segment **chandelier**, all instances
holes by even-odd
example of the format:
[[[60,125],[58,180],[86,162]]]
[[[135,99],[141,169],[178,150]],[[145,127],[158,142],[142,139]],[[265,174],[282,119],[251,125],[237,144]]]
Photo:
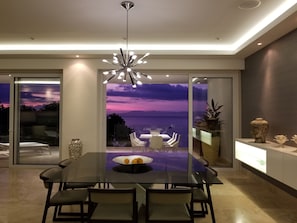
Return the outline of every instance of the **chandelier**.
[[[143,83],[139,80],[143,77],[147,78],[148,79],[152,79],[151,76],[141,72],[135,70],[134,68],[138,65],[145,64],[148,62],[144,60],[149,54],[149,53],[144,54],[144,55],[139,58],[138,58],[136,54],[128,49],[128,13],[130,9],[134,6],[134,3],[130,1],[123,1],[122,3],[121,1],[121,6],[126,9],[127,14],[126,19],[126,50],[125,54],[121,47],[120,50],[120,54],[118,54],[114,53],[112,62],[109,61],[105,59],[101,60],[104,62],[112,65],[117,66],[117,68],[103,72],[104,75],[108,77],[104,80],[103,84],[105,84],[109,83],[112,79],[116,78],[125,82],[129,79],[131,83],[133,88],[136,88],[137,85],[141,85]]]

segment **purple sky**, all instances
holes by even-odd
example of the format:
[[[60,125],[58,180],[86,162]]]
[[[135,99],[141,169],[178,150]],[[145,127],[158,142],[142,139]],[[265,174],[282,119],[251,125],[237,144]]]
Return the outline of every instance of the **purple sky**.
[[[111,111],[119,113],[130,111],[188,111],[188,84],[145,84],[136,88],[137,89],[132,88],[130,84],[125,85],[121,84],[107,84],[107,114]],[[41,106],[45,103],[56,101],[59,101],[60,95],[60,85],[35,85],[22,85],[22,103],[28,106]],[[0,102],[5,105],[9,103],[9,84],[0,84]],[[199,85],[199,89],[206,89],[208,86]]]
[[[21,98],[22,98],[21,102],[23,105],[36,107],[40,107],[46,104],[53,102],[59,102],[60,98],[60,86],[58,85],[50,85],[33,84],[29,85],[22,85],[21,88]],[[0,84],[0,101],[6,108],[9,104],[9,84]]]
[[[174,111],[179,112],[188,111],[188,84],[146,84],[138,87],[134,90],[129,84],[125,85],[113,84],[107,84],[107,113],[113,112],[120,113],[130,111]],[[200,85],[200,89],[205,89],[208,87],[205,85]]]
[[[146,84],[133,89],[129,84],[125,85],[113,84],[108,84],[107,89],[107,113],[112,112],[120,113],[130,111],[187,111],[188,105],[188,89],[187,85],[156,84]]]

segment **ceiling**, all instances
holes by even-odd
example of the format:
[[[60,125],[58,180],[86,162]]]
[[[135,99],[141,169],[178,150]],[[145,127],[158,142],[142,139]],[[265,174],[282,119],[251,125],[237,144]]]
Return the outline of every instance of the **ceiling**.
[[[206,56],[217,56],[244,58],[291,31],[297,28],[297,0],[182,0],[134,0],[135,5],[129,12],[129,49],[139,52],[150,52],[153,57]],[[126,11],[121,5],[121,0],[28,0],[24,1],[14,0],[1,1],[0,14],[0,58],[21,57],[72,57],[77,54],[83,57],[98,57],[110,54],[118,51],[120,47],[126,48]],[[258,41],[263,42],[262,46],[256,46]]]

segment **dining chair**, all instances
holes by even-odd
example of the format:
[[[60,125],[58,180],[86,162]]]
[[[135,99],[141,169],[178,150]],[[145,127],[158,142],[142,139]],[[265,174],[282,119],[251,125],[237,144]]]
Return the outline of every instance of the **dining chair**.
[[[138,211],[136,197],[136,188],[123,188],[111,189],[95,188],[91,188],[87,191],[89,191],[89,195],[88,222],[93,223],[136,223],[138,219]]]
[[[178,134],[177,133],[175,141],[171,142],[169,145],[170,148],[178,148],[180,141],[181,136],[182,135]]]
[[[47,190],[47,194],[45,204],[42,220],[42,223],[45,223],[49,207],[54,207],[53,221],[66,220],[72,221],[79,220],[83,223],[84,221],[84,203],[87,199],[88,193],[87,189],[73,190],[61,190],[62,186],[61,180],[62,168],[58,167],[52,167],[46,169],[40,173],[40,179],[44,182],[44,186]],[[58,208],[65,205],[69,206],[70,205],[76,205],[80,206],[80,212],[78,213],[71,212],[68,217],[64,216],[65,217],[58,217]],[[79,214],[80,218],[73,216]]]
[[[161,136],[157,136],[153,135],[150,139],[149,141],[150,143],[150,148],[156,150],[161,150],[163,147],[163,138]]]
[[[193,194],[193,204],[198,203],[200,204],[201,208],[200,210],[194,209],[193,207],[193,217],[205,217],[208,213],[208,209],[207,205],[208,205],[211,213],[212,223],[216,223],[213,205],[210,188],[211,184],[173,184],[173,188],[192,188]],[[217,171],[210,167],[209,167],[207,162],[206,161],[205,166],[205,176],[212,177],[217,177],[218,174]]]
[[[216,221],[215,216],[212,199],[210,188],[211,185],[207,183],[208,184],[198,185],[193,188],[193,203],[200,203],[201,205],[201,210],[193,210],[193,213],[194,217],[205,217],[206,214],[208,214],[208,210],[207,206],[208,204],[211,213],[212,223],[215,223]],[[208,177],[217,177],[218,174],[217,171],[212,168],[208,166],[206,167],[205,176]]]
[[[146,142],[141,140],[137,137],[135,132],[132,132],[131,134],[130,132],[130,136],[129,134],[130,138],[131,146],[134,147],[144,147],[146,146]]]
[[[170,144],[176,140],[177,133],[175,132],[173,132],[172,135],[173,136],[169,139],[167,141],[163,142],[164,146],[169,146]]]
[[[194,223],[193,212],[193,204],[192,189],[158,189],[148,188],[146,191],[146,207],[145,218],[147,223],[163,223],[167,222],[174,223]]]
[[[65,190],[69,189],[73,189],[86,188],[93,187],[98,183],[90,182],[64,182],[63,185],[62,189]],[[63,160],[58,163],[59,167],[64,168],[65,168],[71,164],[74,160],[69,158]]]

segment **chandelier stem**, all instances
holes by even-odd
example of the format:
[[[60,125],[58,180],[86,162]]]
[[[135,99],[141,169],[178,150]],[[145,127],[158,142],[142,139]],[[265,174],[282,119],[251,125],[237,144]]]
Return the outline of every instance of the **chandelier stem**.
[[[128,31],[129,24],[128,13],[130,9],[134,6],[134,3],[130,1],[124,1],[120,4],[126,9],[126,54],[125,61],[126,65],[128,64],[129,56],[129,47],[128,43],[129,39],[129,29]]]
[[[126,8],[126,13],[127,11],[126,16],[126,61],[125,61],[127,65],[128,63],[129,54],[128,41],[129,36],[128,32],[129,34],[128,26],[129,28],[129,23],[128,14],[129,8]]]

